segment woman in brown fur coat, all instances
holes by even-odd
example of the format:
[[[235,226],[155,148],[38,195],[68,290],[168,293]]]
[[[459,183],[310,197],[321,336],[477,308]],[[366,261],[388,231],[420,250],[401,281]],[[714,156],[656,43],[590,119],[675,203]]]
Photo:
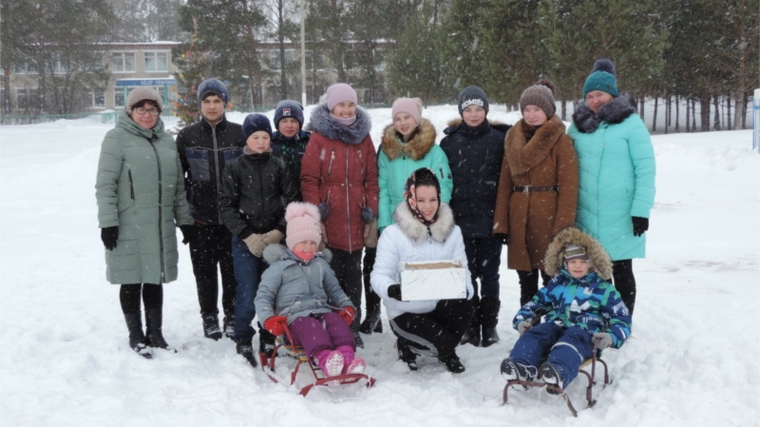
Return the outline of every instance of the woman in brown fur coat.
[[[543,261],[547,248],[553,237],[563,228],[574,225],[576,212],[578,185],[578,168],[577,157],[570,138],[565,132],[565,125],[555,113],[556,106],[553,95],[555,85],[547,80],[542,80],[523,91],[520,102],[523,118],[512,127],[505,139],[505,152],[500,176],[494,221],[493,234],[501,235],[508,243],[507,264],[509,269],[517,270],[521,289],[520,305],[527,303],[538,290],[538,275],[542,276],[544,285],[551,279],[544,271]]]

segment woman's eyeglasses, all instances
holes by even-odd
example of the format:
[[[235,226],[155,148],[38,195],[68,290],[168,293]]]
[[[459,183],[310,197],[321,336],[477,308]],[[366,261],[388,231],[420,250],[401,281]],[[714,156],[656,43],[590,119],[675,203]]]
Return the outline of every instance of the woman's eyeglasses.
[[[133,111],[137,112],[138,114],[143,115],[147,113],[151,115],[152,116],[158,116],[159,114],[159,110],[155,108],[145,109],[147,108],[142,107],[138,107],[133,109]]]

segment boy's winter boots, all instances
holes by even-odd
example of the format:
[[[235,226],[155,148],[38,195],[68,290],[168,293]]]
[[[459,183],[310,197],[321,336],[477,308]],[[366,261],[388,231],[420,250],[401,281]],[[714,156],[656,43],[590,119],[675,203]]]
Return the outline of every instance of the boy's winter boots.
[[[222,338],[222,331],[219,326],[218,318],[216,314],[210,314],[208,315],[203,315],[202,317],[204,336],[209,339],[218,340]],[[234,325],[233,327],[233,334],[234,332]]]
[[[176,349],[172,348],[165,340],[162,334],[162,308],[155,308],[145,311],[146,317],[146,342],[148,346],[168,350],[176,353]]]
[[[146,359],[152,359],[152,354],[150,350],[147,346],[146,339],[142,327],[142,315],[140,311],[136,313],[124,314],[129,333],[129,344],[130,348]]]
[[[236,322],[234,313],[226,313],[223,322],[223,335],[230,339],[234,338],[234,333]],[[204,329],[205,332],[205,326]]]
[[[253,350],[252,339],[245,340],[241,339],[236,342],[236,349],[237,353],[244,357],[251,366],[255,368],[258,364],[255,356]]]

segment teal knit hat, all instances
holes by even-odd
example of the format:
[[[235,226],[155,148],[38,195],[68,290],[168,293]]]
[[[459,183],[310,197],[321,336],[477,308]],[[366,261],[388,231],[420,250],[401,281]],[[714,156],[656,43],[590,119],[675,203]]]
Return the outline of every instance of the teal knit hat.
[[[591,73],[586,80],[583,87],[583,97],[585,98],[588,93],[592,91],[597,90],[608,93],[614,97],[618,96],[615,65],[609,59],[600,59],[595,62]]]

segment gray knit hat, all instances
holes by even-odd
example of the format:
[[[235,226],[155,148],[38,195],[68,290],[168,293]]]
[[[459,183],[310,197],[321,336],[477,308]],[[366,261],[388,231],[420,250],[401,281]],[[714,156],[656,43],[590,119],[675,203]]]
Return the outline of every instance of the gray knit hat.
[[[534,105],[540,108],[546,115],[549,120],[554,116],[556,109],[556,103],[553,95],[554,91],[554,86],[551,81],[543,79],[526,89],[522,94],[520,100],[520,108],[522,112],[529,105]]]
[[[141,105],[143,101],[150,101],[155,104],[160,113],[163,111],[162,100],[158,92],[154,88],[141,86],[136,88],[129,92],[126,102],[125,108],[127,113],[131,115],[134,106]]]
[[[581,259],[587,261],[590,259],[586,251],[583,247],[573,244],[566,246],[563,256],[565,263],[573,259]]]

